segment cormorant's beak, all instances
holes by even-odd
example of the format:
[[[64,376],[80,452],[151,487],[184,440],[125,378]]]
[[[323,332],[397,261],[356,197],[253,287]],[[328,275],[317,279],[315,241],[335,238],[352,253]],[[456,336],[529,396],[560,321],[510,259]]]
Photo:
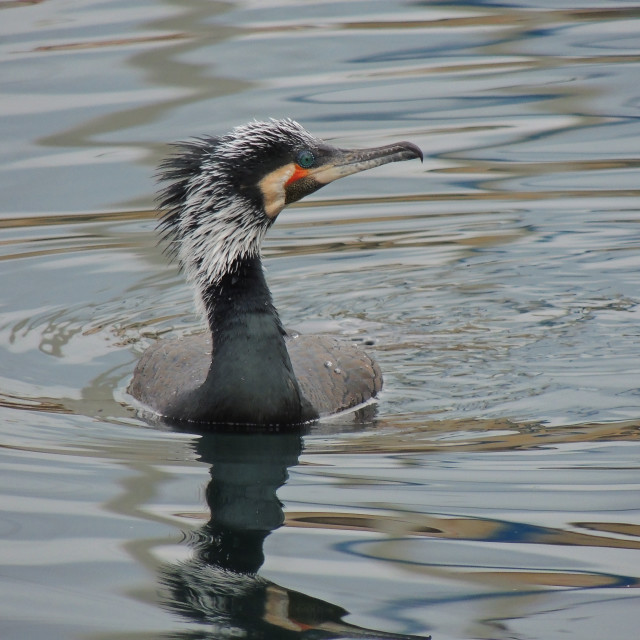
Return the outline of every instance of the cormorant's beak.
[[[404,141],[380,147],[357,150],[345,150],[323,144],[313,149],[315,164],[307,169],[293,163],[288,164],[267,175],[259,184],[263,195],[265,211],[269,218],[275,219],[285,205],[295,202],[324,186],[338,179],[388,163],[418,158],[423,161],[422,151],[414,144]]]
[[[316,182],[321,186],[340,178],[393,162],[403,161],[418,158],[423,162],[423,154],[419,147],[409,142],[404,141],[371,149],[346,150],[337,148],[327,148],[318,166],[308,170],[307,177]]]

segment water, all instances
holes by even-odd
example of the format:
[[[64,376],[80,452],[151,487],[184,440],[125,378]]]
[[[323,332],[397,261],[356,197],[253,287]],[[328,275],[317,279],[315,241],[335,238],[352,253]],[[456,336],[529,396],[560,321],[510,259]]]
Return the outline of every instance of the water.
[[[4,3],[1,13],[0,180],[0,463],[2,483],[0,526],[0,634],[3,639],[302,637],[311,629],[341,637],[389,632],[445,639],[630,638],[637,634],[640,516],[638,460],[640,240],[637,179],[640,4],[629,2],[392,3],[367,2]],[[152,174],[168,142],[271,116],[293,116],[318,135],[346,146],[371,146],[407,138],[425,149],[426,163],[398,163],[336,183],[283,213],[264,246],[269,280],[285,323],[303,332],[324,332],[372,342],[386,380],[375,422],[358,425],[342,417],[295,436],[192,435],[147,426],[132,412],[125,390],[138,356],[158,336],[195,330],[191,293],[155,242]]]

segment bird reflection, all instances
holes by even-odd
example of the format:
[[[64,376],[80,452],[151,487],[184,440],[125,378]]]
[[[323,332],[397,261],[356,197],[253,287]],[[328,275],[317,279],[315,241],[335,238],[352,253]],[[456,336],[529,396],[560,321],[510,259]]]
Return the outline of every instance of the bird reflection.
[[[198,627],[173,636],[177,640],[213,639],[238,637],[263,640],[357,638],[411,640],[419,637],[370,630],[345,623],[342,619],[347,613],[343,608],[278,585],[257,574],[264,561],[263,544],[266,537],[284,523],[284,513],[275,491],[288,479],[288,468],[296,464],[303,447],[300,433],[269,434],[223,433],[206,433],[194,445],[201,460],[211,465],[211,479],[205,493],[212,518],[189,540],[193,550],[191,559],[165,567],[161,575],[163,605],[190,621],[199,623]]]

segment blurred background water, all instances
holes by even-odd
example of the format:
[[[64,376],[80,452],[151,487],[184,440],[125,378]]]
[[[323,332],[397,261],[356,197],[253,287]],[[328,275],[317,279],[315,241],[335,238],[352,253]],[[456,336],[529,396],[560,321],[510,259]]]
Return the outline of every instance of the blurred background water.
[[[632,638],[640,624],[640,445],[640,223],[638,176],[640,152],[640,3],[584,0],[487,2],[315,1],[68,1],[0,2],[0,601],[0,635],[3,639],[379,637],[383,632],[460,639]],[[135,415],[125,391],[138,356],[157,336],[196,330],[191,293],[156,243],[153,172],[170,142],[206,133],[217,134],[252,118],[292,116],[315,134],[345,146],[371,146],[407,138],[425,150],[425,164],[398,163],[336,183],[283,213],[264,245],[269,281],[285,324],[304,332],[326,332],[369,342],[385,374],[385,389],[373,423],[331,420],[301,436],[200,436],[152,428]]]

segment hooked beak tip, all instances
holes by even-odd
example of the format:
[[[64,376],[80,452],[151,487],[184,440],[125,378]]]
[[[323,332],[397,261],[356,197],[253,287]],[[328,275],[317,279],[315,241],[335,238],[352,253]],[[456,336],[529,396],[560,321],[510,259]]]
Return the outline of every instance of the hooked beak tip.
[[[412,154],[414,158],[419,158],[422,163],[424,162],[424,156],[422,150],[416,145],[407,141],[403,141],[396,144],[403,147]]]

